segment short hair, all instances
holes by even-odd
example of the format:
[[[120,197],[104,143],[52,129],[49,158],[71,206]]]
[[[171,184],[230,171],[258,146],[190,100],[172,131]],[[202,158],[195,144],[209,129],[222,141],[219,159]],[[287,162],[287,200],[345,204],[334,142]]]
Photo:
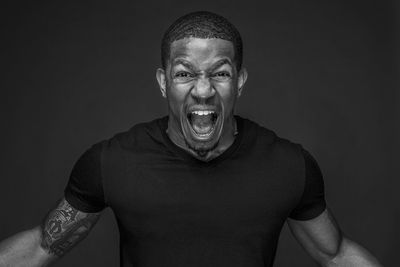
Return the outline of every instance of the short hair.
[[[234,56],[237,70],[241,69],[243,53],[243,46],[241,37],[239,32],[232,23],[229,22],[226,18],[214,13],[206,11],[197,11],[185,15],[177,19],[166,31],[162,39],[161,50],[161,60],[162,66],[165,70],[170,55],[171,45],[174,41],[190,37],[206,39],[212,38],[216,38],[230,41],[233,43],[235,55]]]

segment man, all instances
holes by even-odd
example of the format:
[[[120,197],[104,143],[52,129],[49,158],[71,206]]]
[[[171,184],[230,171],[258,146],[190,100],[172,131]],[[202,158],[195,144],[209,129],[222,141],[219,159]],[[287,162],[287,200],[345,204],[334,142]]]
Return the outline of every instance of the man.
[[[221,16],[207,12],[195,12],[181,17],[166,31],[162,43],[162,68],[158,69],[156,75],[163,96],[168,101],[168,116],[134,126],[128,131],[96,144],[83,154],[74,167],[63,198],[45,218],[42,225],[4,240],[0,245],[0,266],[44,266],[58,259],[87,235],[99,218],[102,210],[109,206],[116,216],[120,232],[121,266],[210,266],[251,267],[272,266],[281,229],[286,220],[297,240],[321,266],[381,266],[373,256],[360,246],[344,237],[326,206],[321,172],[314,158],[299,145],[278,137],[271,131],[251,121],[234,114],[235,104],[241,93],[247,78],[247,71],[242,66],[242,43],[240,35],[233,25]]]

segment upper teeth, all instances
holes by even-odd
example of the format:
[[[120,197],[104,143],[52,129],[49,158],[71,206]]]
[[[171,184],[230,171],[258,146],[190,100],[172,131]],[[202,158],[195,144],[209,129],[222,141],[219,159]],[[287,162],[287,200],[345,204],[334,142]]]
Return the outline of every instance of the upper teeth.
[[[196,114],[197,115],[207,115],[212,114],[215,112],[213,111],[209,111],[205,110],[203,111],[197,110],[199,111],[193,111],[192,113]]]

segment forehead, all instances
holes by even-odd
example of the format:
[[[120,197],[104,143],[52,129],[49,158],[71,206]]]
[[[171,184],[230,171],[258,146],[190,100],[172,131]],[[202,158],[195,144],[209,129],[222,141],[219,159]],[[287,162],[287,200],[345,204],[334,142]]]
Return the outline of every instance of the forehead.
[[[215,38],[204,39],[200,38],[195,38],[191,37],[174,41],[170,47],[170,62],[173,63],[175,59],[181,58],[196,62],[212,61],[221,59],[225,58],[232,62],[234,61],[234,47],[232,42],[226,40]]]

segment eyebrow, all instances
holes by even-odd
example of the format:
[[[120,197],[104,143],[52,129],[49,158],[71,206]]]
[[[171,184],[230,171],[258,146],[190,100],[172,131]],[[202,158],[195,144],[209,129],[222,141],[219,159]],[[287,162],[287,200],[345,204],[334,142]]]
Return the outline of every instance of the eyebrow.
[[[224,59],[219,60],[211,66],[211,72],[214,71],[220,67],[226,64],[227,64],[232,67],[232,64],[230,60],[226,58],[222,58]],[[182,65],[187,68],[193,71],[194,71],[194,69],[193,65],[189,62],[183,59],[182,59],[179,58],[174,60],[174,65]]]
[[[230,65],[232,68],[232,64],[230,60],[226,58],[225,58],[223,59],[222,59],[213,64],[212,69],[212,71],[214,71],[220,67],[226,64]]]
[[[191,64],[185,60],[181,59],[178,59],[174,60],[174,65],[182,65],[191,70],[194,70],[193,66],[191,65],[193,64]]]

